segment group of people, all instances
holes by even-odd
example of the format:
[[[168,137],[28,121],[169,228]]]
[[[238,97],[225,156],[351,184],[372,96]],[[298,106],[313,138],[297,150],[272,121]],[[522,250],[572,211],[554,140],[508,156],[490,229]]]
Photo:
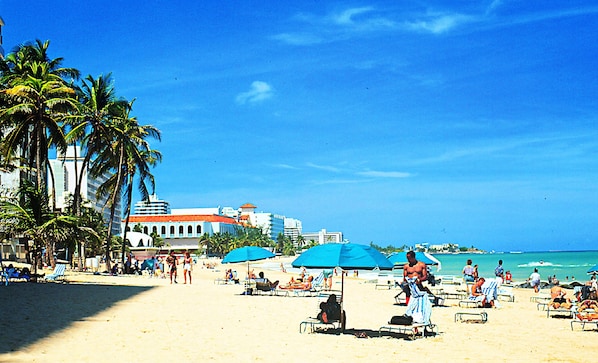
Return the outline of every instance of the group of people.
[[[171,285],[173,282],[177,285],[177,271],[179,263],[178,258],[173,250],[167,257],[166,262],[169,268],[169,275]],[[190,285],[192,282],[192,273],[193,260],[188,251],[186,251],[182,259],[183,268],[184,284],[187,284],[187,277]]]
[[[497,301],[497,289],[503,284],[512,282],[512,276],[509,270],[505,270],[502,260],[499,260],[497,265],[494,270],[494,279],[495,283],[491,284],[491,280],[487,280],[486,278],[479,276],[478,269],[478,264],[474,265],[472,260],[468,259],[465,266],[462,271],[464,280],[468,285],[468,289],[469,299],[471,300],[480,302],[482,306],[494,307],[498,307]]]

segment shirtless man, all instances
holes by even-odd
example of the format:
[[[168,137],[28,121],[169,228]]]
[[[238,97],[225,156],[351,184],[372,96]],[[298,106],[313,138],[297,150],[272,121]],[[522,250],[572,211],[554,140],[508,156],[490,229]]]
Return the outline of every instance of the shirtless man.
[[[551,297],[551,304],[556,310],[560,307],[567,309],[571,308],[571,304],[569,299],[565,297],[567,292],[559,285],[559,280],[554,280],[554,286],[550,289]]]
[[[408,251],[406,255],[408,263],[404,265],[404,280],[406,281],[407,278],[416,278],[416,283],[419,289],[423,291],[428,291],[428,289],[423,286],[421,282],[427,281],[428,278],[426,264],[420,261],[416,260],[414,251]]]

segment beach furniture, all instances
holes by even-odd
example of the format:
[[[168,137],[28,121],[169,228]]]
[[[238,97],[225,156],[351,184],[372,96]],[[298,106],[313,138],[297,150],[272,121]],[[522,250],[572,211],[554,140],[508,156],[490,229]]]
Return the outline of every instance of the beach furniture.
[[[549,304],[547,304],[546,310],[546,314],[547,318],[552,316],[555,317],[559,316],[557,317],[571,318],[575,317],[576,308],[574,307],[568,309],[564,308],[554,308]]]
[[[434,336],[439,334],[438,326],[431,322],[425,323],[415,323],[408,325],[392,324],[390,320],[387,325],[380,326],[378,333],[381,338],[385,333],[392,334],[397,334],[404,335],[414,341],[418,337],[426,338],[429,334]]]
[[[57,264],[52,274],[46,275],[44,278],[44,282],[51,281],[58,281],[60,278],[64,283],[65,272],[66,268],[66,264]]]
[[[570,322],[571,330],[574,330],[574,325],[578,324],[581,325],[582,332],[585,329],[585,325],[594,325],[598,331],[598,313],[585,311],[574,314],[574,319]]]
[[[473,322],[486,323],[488,319],[488,314],[485,312],[457,312],[454,317],[454,321],[457,322],[457,321],[464,322]]]
[[[311,332],[311,333],[315,332],[319,329],[341,329],[343,325],[341,320],[328,320],[328,322],[324,322],[316,317],[320,312],[320,304],[327,301],[330,295],[329,293],[321,293],[317,295],[317,308],[314,315],[307,318],[302,321],[299,326],[299,333]],[[341,303],[341,297],[339,294],[335,294],[337,303]],[[340,316],[344,316],[344,313]]]
[[[513,288],[509,286],[504,286],[503,284],[502,286],[498,288],[497,295],[497,299],[509,302],[515,302],[515,296],[513,293]]]

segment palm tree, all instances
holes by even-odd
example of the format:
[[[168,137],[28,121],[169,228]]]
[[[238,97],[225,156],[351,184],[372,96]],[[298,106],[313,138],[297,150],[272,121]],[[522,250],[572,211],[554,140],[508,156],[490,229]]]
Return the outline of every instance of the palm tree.
[[[92,159],[97,156],[107,143],[111,142],[111,133],[109,127],[110,122],[118,117],[127,103],[124,99],[117,99],[111,78],[111,73],[94,78],[89,74],[82,82],[81,87],[77,89],[78,98],[81,103],[77,113],[68,118],[68,123],[71,128],[66,138],[69,143],[75,145],[80,142],[84,153],[81,169],[77,171],[74,195],[74,202],[75,212],[78,213],[81,200],[81,185],[85,171],[89,169]]]
[[[0,80],[2,101],[0,111],[0,128],[10,130],[3,138],[0,151],[4,163],[11,162],[19,149],[29,170],[35,170],[37,187],[45,190],[48,147],[55,146],[63,150],[66,146],[61,124],[68,113],[75,109],[77,102],[73,97],[74,91],[62,77],[78,78],[78,71],[72,68],[61,68],[62,58],[50,59],[47,53],[49,41],[43,42],[37,40],[35,44],[22,45],[2,60],[2,76]]]
[[[33,241],[34,264],[34,276],[37,276],[37,269],[41,262],[41,247],[45,245],[48,258],[52,267],[55,267],[55,262],[53,257],[54,245],[56,240],[63,240],[67,238],[65,234],[77,228],[77,220],[74,216],[56,214],[51,211],[48,205],[48,198],[47,193],[38,189],[30,181],[24,181],[23,185],[19,188],[17,194],[19,198],[4,198],[0,199],[0,221],[9,233],[18,235],[22,235]],[[20,203],[17,199],[21,199]]]
[[[136,175],[138,179],[138,189],[143,199],[148,199],[150,194],[149,188],[153,190],[155,185],[153,175],[149,172],[150,166],[155,166],[161,159],[161,153],[150,148],[147,138],[152,137],[160,141],[160,131],[155,127],[148,125],[139,125],[136,118],[130,116],[133,101],[121,109],[120,116],[111,120],[108,125],[112,137],[109,144],[104,145],[97,158],[93,161],[90,174],[94,176],[105,175],[115,171],[109,179],[99,187],[97,193],[98,197],[109,197],[107,205],[110,209],[110,219],[108,223],[108,241],[110,240],[112,225],[118,200],[122,197],[126,200],[125,207],[125,234],[122,239],[126,240],[126,233],[131,207],[133,185]],[[122,259],[124,262],[125,252],[123,243]],[[109,252],[107,247],[107,261],[109,269]]]

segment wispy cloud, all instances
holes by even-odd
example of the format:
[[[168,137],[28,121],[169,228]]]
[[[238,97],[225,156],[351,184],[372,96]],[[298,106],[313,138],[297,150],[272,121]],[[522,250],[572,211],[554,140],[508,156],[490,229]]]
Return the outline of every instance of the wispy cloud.
[[[261,81],[254,81],[251,85],[251,87],[249,91],[238,94],[235,101],[239,104],[254,103],[260,102],[272,97],[273,93],[272,87],[268,83]]]
[[[280,163],[282,164],[275,164],[271,166],[282,169],[297,170],[299,170],[299,168],[291,165]]]
[[[356,174],[363,176],[381,178],[406,178],[414,176],[412,174],[407,172],[389,171],[375,171],[371,170],[373,171],[367,171],[359,172]]]
[[[379,11],[372,7],[358,7],[345,9],[339,12],[335,12],[322,16],[318,16],[311,14],[298,14],[292,18],[294,20],[300,22],[305,26],[304,28],[293,32],[287,32],[274,35],[273,39],[292,45],[312,45],[322,43],[327,43],[347,39],[376,31],[383,31],[397,27],[396,22],[384,15]]]
[[[306,165],[309,167],[321,170],[323,170],[337,173],[342,171],[339,168],[331,166],[318,165],[310,162],[309,161]]]
[[[408,30],[433,33],[434,34],[439,34],[447,32],[463,24],[471,22],[476,20],[476,18],[472,16],[460,14],[432,14],[424,17],[424,19],[406,22],[405,25]]]

